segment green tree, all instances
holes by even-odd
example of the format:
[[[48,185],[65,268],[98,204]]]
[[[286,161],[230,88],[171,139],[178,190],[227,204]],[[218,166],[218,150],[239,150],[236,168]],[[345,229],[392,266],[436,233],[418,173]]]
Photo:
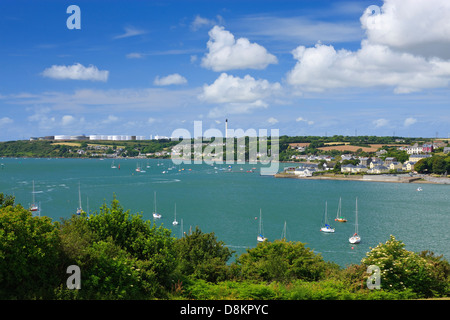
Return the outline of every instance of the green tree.
[[[31,299],[52,298],[54,289],[62,282],[62,272],[60,262],[60,241],[57,229],[49,217],[33,217],[31,213],[20,205],[0,207],[0,299]]]
[[[164,297],[166,290],[170,287],[172,276],[176,266],[176,256],[170,230],[161,227],[157,227],[149,221],[144,221],[141,214],[132,214],[121,207],[118,200],[114,197],[111,206],[103,205],[99,213],[95,213],[88,217],[75,215],[61,224],[61,232],[63,248],[65,259],[78,265],[82,270],[82,280],[85,290],[79,294],[80,298],[93,298],[123,299]]]
[[[295,279],[299,279],[309,281],[314,281],[322,279],[325,274],[326,268],[326,264],[320,254],[316,254],[300,242],[287,242],[283,240],[277,240],[273,242],[268,241],[261,243],[255,248],[250,249],[239,257],[236,262],[240,269],[242,277],[246,279],[253,279],[267,281],[291,281]]]
[[[14,206],[15,197],[14,196],[6,195],[2,194],[4,193],[0,193],[0,208],[10,206]]]
[[[448,262],[439,262],[439,258],[434,257],[434,255],[420,255],[405,249],[404,243],[396,239],[391,235],[389,240],[384,244],[380,244],[368,253],[366,258],[362,259],[362,264],[366,266],[375,265],[379,267],[381,272],[381,288],[388,291],[393,290],[403,291],[408,289],[411,290],[420,296],[431,297],[437,294],[448,294],[448,277]],[[437,264],[441,268],[436,268]]]
[[[189,275],[194,278],[201,279],[212,282],[222,280],[226,277],[227,269],[226,263],[232,255],[233,253],[222,241],[218,241],[214,233],[204,233],[197,227],[191,234],[183,237],[175,242],[178,259],[178,272],[182,275]]]
[[[431,166],[431,162],[428,160],[431,158],[426,158],[419,160],[414,166],[414,170],[418,172],[419,173],[430,173],[432,168]]]
[[[447,170],[447,162],[446,162],[444,157],[440,156],[434,156],[431,164],[432,170],[433,173],[438,174],[444,174]]]

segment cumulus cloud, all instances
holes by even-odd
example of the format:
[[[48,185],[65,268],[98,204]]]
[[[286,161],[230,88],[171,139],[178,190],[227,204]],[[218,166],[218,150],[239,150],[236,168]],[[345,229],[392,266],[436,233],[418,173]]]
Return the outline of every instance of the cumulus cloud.
[[[76,118],[71,115],[64,115],[61,122],[62,126],[68,126],[74,123],[75,123],[76,120],[74,119]]]
[[[105,70],[99,70],[96,66],[90,65],[88,68],[79,63],[70,66],[60,65],[53,65],[52,67],[45,69],[42,73],[43,76],[55,79],[62,80],[66,79],[77,80],[82,80],[101,81],[106,82],[108,78],[109,71]]]
[[[327,89],[353,87],[366,87],[385,86],[392,87],[395,93],[410,93],[429,88],[443,88],[448,87],[450,80],[450,61],[444,59],[445,55],[441,49],[450,44],[450,37],[447,33],[450,22],[447,18],[450,14],[450,3],[445,0],[433,0],[433,5],[427,2],[396,0],[385,0],[385,4],[381,8],[374,6],[369,7],[364,13],[361,18],[362,27],[366,29],[367,37],[361,41],[361,49],[354,51],[343,49],[337,50],[331,45],[325,45],[319,42],[313,47],[299,46],[291,52],[297,62],[295,66],[287,75],[287,82],[306,91],[322,91]],[[430,54],[421,54],[416,50],[409,50],[414,47],[426,47]],[[437,45],[428,47],[425,43],[432,43]],[[432,33],[425,32],[429,25]],[[378,8],[379,12],[372,13],[374,8]],[[424,9],[419,15],[420,8]],[[425,11],[430,16],[425,16]],[[437,17],[434,21],[431,17]]]
[[[223,72],[212,85],[203,85],[203,92],[197,97],[202,101],[214,104],[220,104],[222,107],[216,107],[211,110],[208,116],[212,118],[219,117],[229,114],[236,114],[249,113],[256,109],[265,108],[269,105],[266,100],[278,93],[281,88],[280,83],[271,83],[264,79],[256,79],[248,75],[243,78],[233,76]]]
[[[447,87],[450,80],[450,62],[435,58],[428,59],[410,54],[392,51],[388,46],[373,44],[364,39],[361,49],[355,52],[344,49],[336,51],[333,46],[318,43],[315,47],[309,48],[302,46],[297,47],[292,53],[297,62],[294,68],[288,73],[287,78],[289,84],[301,86],[304,90],[321,91],[325,89],[351,87],[393,86],[395,93],[408,93],[428,88]]]
[[[385,0],[382,7],[370,6],[363,14],[360,19],[362,27],[366,32],[367,38],[371,43],[385,45],[395,49],[425,56],[434,56],[448,59],[450,56],[450,2],[447,0],[429,0],[425,1],[409,0]]]
[[[259,79],[257,80],[249,75],[247,75],[243,78],[233,76],[223,72],[215,81],[212,85],[203,85],[203,91],[199,96],[200,99],[212,103],[254,103],[263,99],[280,90],[281,86],[278,82],[272,84],[268,81],[264,79]]]
[[[161,86],[174,85],[179,84],[183,84],[187,83],[187,81],[184,77],[177,73],[160,78],[158,75],[155,79],[154,82],[155,85]]]
[[[275,64],[278,62],[276,57],[268,52],[265,48],[255,43],[251,43],[247,38],[240,38],[236,40],[233,34],[219,26],[214,26],[209,32],[210,39],[207,43],[207,47],[209,51],[202,60],[202,66],[215,71],[223,71],[235,69],[264,69],[270,64]]]

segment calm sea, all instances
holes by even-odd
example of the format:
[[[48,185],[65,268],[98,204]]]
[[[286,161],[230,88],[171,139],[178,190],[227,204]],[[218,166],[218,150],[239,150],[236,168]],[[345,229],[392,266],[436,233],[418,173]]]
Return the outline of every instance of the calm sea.
[[[157,210],[163,216],[155,222],[172,230],[174,237],[180,237],[182,230],[186,232],[198,225],[203,232],[214,232],[217,237],[238,254],[257,245],[256,239],[259,226],[261,209],[264,234],[270,241],[281,238],[285,222],[287,227],[287,240],[303,242],[326,260],[333,261],[342,266],[359,262],[371,248],[385,242],[391,234],[405,243],[407,249],[413,251],[429,250],[450,260],[450,185],[407,184],[372,182],[287,179],[259,175],[258,165],[248,164],[243,165],[233,164],[230,172],[227,165],[196,164],[175,166],[171,160],[133,160],[116,159],[113,163],[121,168],[111,169],[112,160],[74,159],[9,159],[0,159],[0,192],[14,195],[17,202],[27,206],[32,202],[32,187],[34,179],[36,202],[40,202],[42,214],[57,220],[69,217],[75,212],[78,206],[80,186],[83,209],[94,213],[104,202],[111,203],[114,193],[123,207],[134,213],[142,213],[145,219],[152,219],[155,191]],[[357,197],[358,203],[359,232],[363,241],[356,245],[349,244],[348,239],[355,231],[355,203]],[[319,232],[325,211],[325,202],[327,205],[328,221],[337,231],[331,235]],[[334,222],[340,197],[342,201],[342,214],[349,220],[345,223]],[[173,227],[175,206],[179,224]],[[136,166],[140,166],[144,172],[136,172]],[[420,185],[424,191],[416,191]]]

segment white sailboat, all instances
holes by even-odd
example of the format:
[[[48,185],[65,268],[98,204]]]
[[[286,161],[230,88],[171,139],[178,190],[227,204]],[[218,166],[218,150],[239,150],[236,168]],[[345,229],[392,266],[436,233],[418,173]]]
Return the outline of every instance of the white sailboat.
[[[117,168],[117,166],[115,166],[114,161],[113,159],[111,167],[113,169]]]
[[[77,215],[81,215],[82,211],[83,212],[82,208],[81,199],[80,182],[79,184],[79,205],[76,212]]]
[[[352,244],[356,244],[361,242],[361,238],[358,234],[358,216],[357,201],[357,197],[356,200],[356,205],[355,222],[355,232],[353,236],[349,238],[349,242]]]
[[[154,207],[153,218],[158,219],[162,217],[161,214],[157,213],[156,204],[156,190],[154,193]]]
[[[337,213],[335,220],[335,221],[340,222],[347,222],[347,218],[346,220],[343,216],[342,218],[341,205],[341,199],[340,197]]]
[[[260,217],[259,226],[259,230],[257,238],[258,243],[259,242],[263,242],[267,240],[268,239],[264,237],[264,233],[262,223],[262,217],[261,208],[260,211]]]
[[[35,190],[34,179],[32,183],[33,184],[32,199],[32,203],[30,207],[30,211],[33,213],[35,213],[39,212],[39,206],[36,204],[35,199]]]
[[[281,239],[282,240],[286,241],[287,237],[287,225],[285,220],[284,225],[284,227],[282,232]]]
[[[174,225],[178,225],[178,221],[176,219],[176,204],[175,202],[175,206],[174,221],[171,223]]]
[[[321,227],[320,231],[328,233],[334,233],[335,231],[335,229],[331,227],[328,223],[327,218],[327,202],[325,203],[325,207],[324,222],[323,220],[324,224],[323,227]]]

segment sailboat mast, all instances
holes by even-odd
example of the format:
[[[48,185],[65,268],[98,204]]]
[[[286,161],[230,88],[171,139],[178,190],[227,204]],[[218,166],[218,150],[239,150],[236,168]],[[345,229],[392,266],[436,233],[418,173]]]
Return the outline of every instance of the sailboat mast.
[[[35,194],[34,179],[33,181],[33,185],[32,200],[32,205],[36,204],[35,203]]]
[[[358,212],[357,201],[357,197],[356,199],[356,216],[355,223],[356,221],[355,228],[355,233],[358,234]]]
[[[81,198],[80,181],[79,184],[79,208],[82,209]]]

